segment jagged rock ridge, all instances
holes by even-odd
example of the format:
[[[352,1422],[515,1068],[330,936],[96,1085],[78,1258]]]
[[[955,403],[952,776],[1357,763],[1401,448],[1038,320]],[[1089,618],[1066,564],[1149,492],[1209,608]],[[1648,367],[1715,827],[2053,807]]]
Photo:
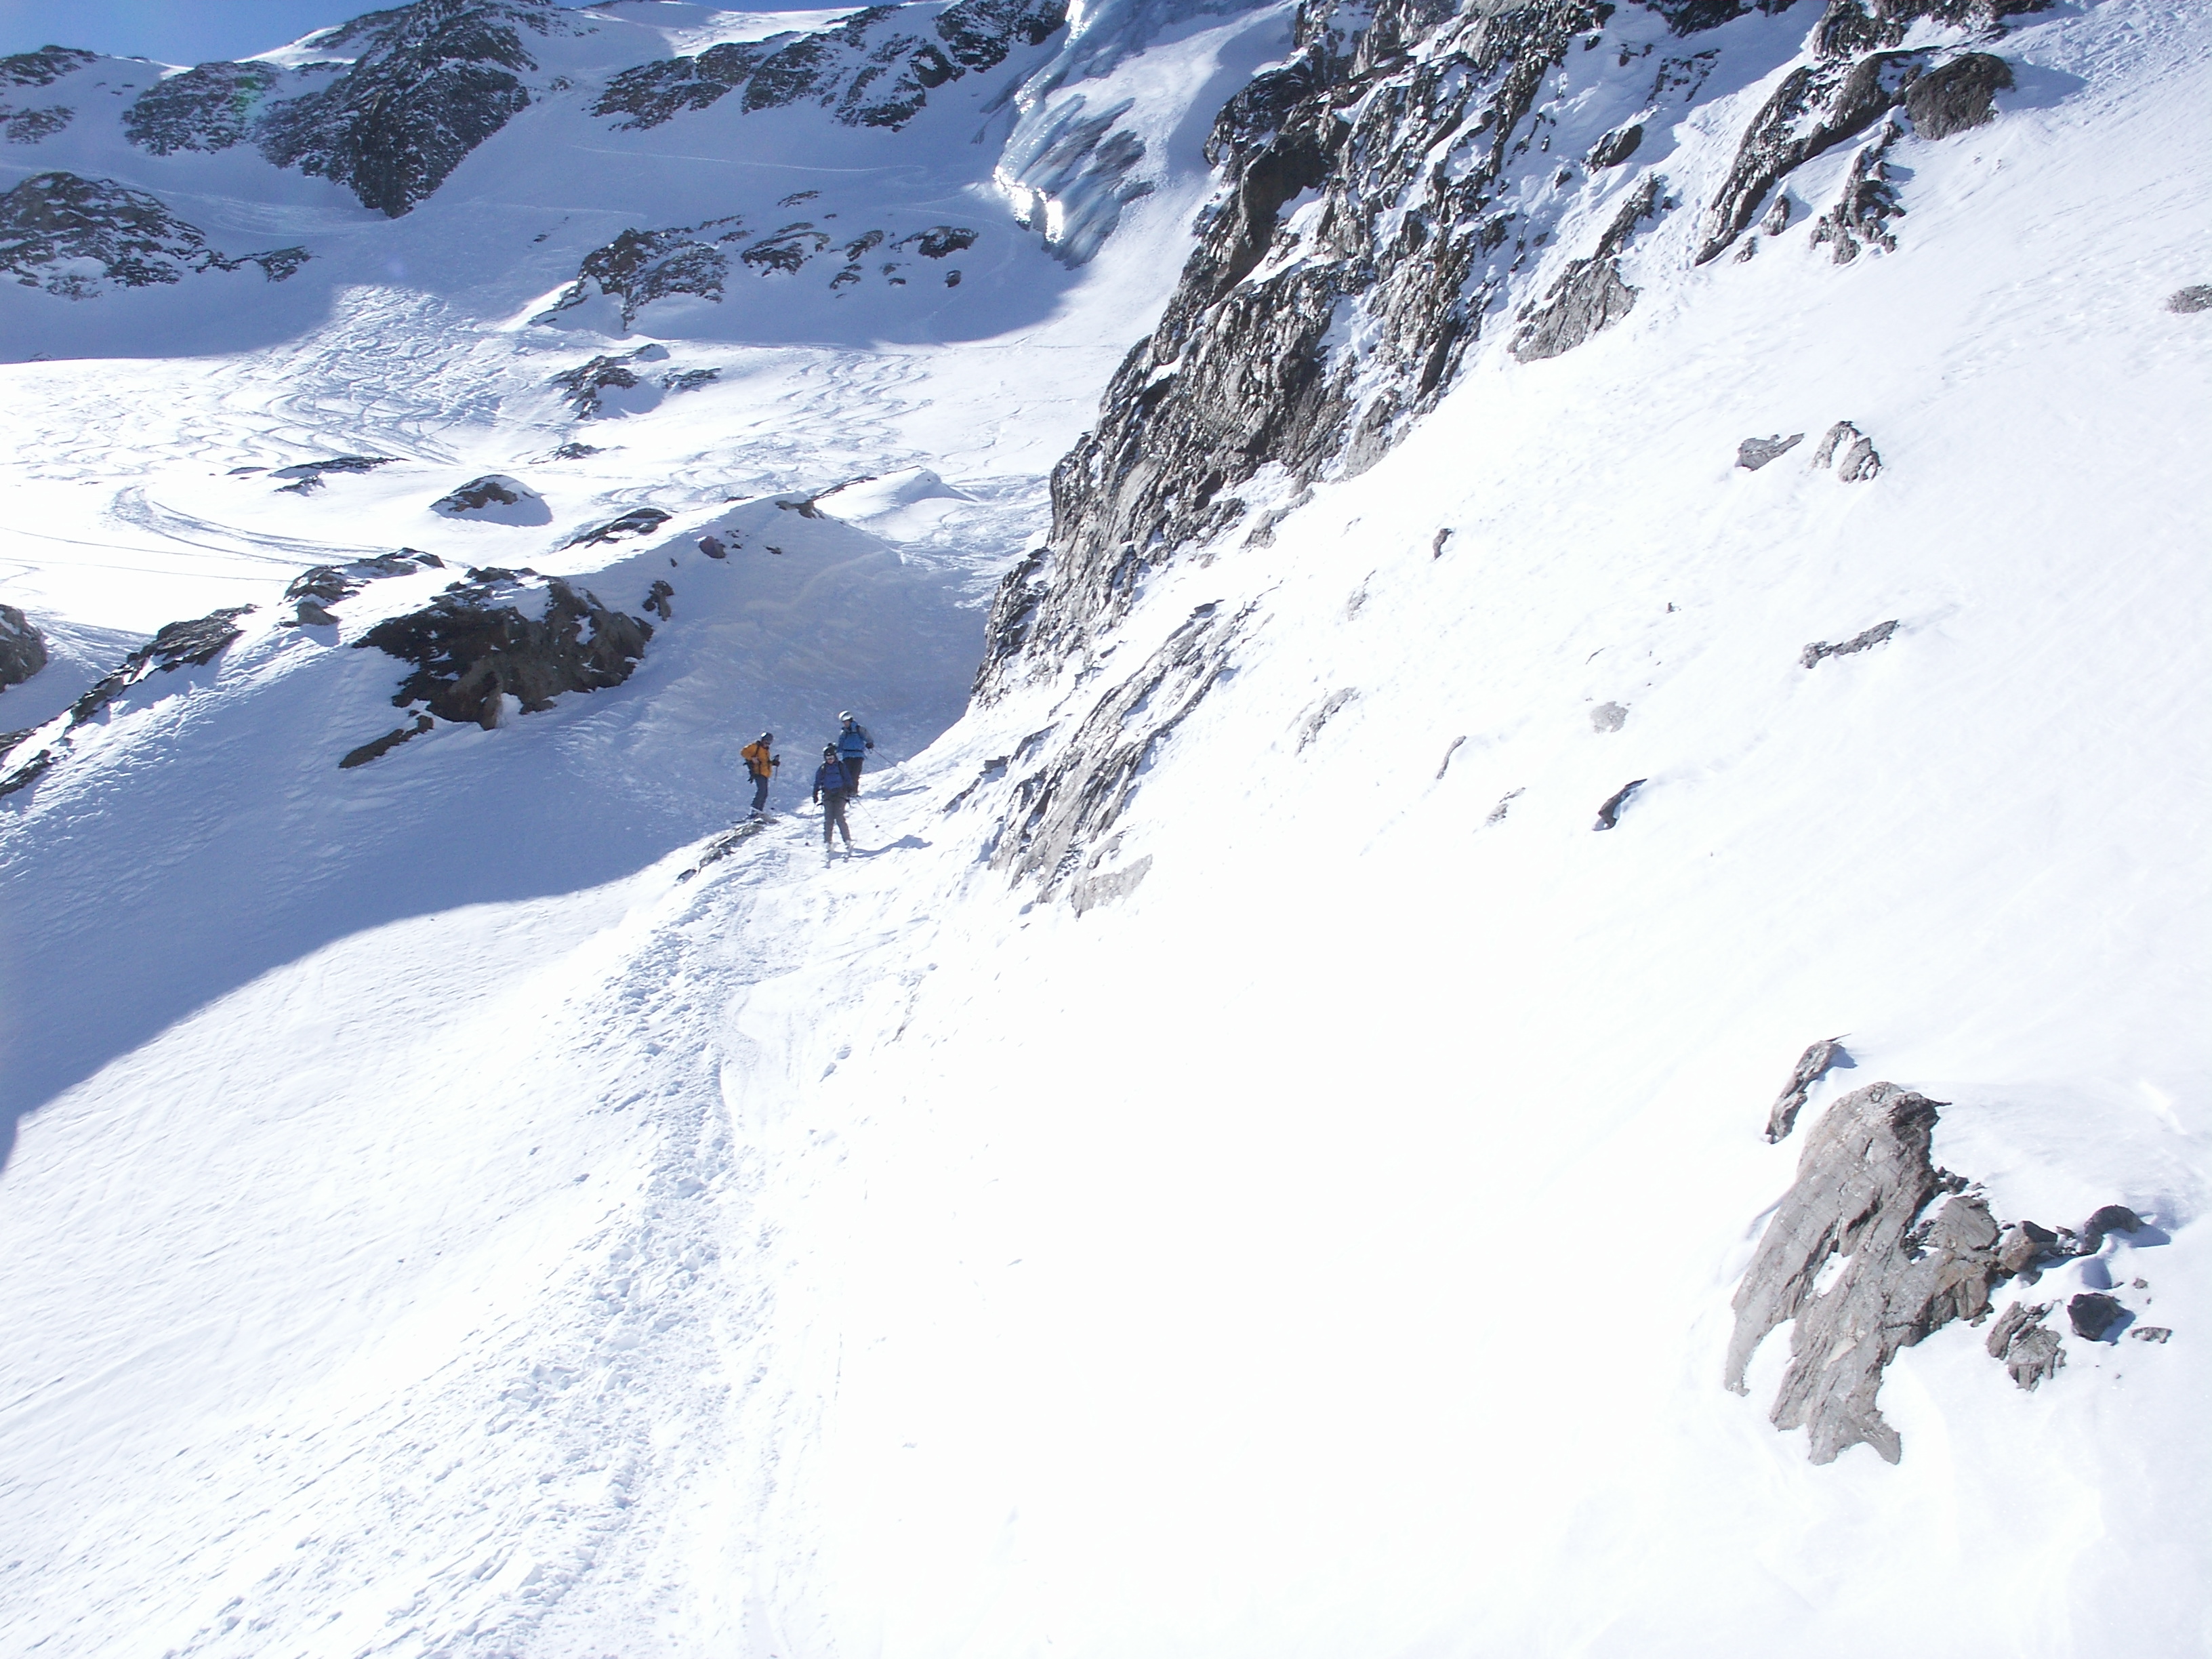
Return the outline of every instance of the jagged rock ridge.
[[[659,125],[684,112],[708,107],[743,88],[742,107],[749,112],[811,100],[849,125],[897,129],[924,107],[928,91],[972,71],[988,70],[1003,61],[1016,44],[1039,45],[1066,24],[1066,0],[961,0],[937,15],[928,36],[908,30],[897,5],[868,7],[823,32],[778,34],[760,41],[720,44],[699,54],[639,66],[615,77],[593,106],[593,112],[630,130]]]
[[[0,603],[0,690],[30,678],[46,666],[49,656],[42,634],[21,609]]]
[[[1832,0],[1812,33],[1808,61],[1791,68],[1747,125],[1724,173],[1710,182],[1662,178],[1644,135],[1666,128],[1647,112],[1582,143],[1583,170],[1550,149],[1564,115],[1544,100],[1570,64],[1648,79],[1652,112],[1698,98],[1721,58],[1713,49],[1646,62],[1653,46],[1636,10],[1578,0],[1536,0],[1453,10],[1411,0],[1303,9],[1291,59],[1257,77],[1223,107],[1207,144],[1224,183],[1158,329],[1125,360],[1104,397],[1097,426],[1054,472],[1053,526],[1046,546],[1008,575],[997,597],[977,693],[988,699],[1032,669],[1046,672],[1122,615],[1147,569],[1238,523],[1255,480],[1279,501],[1321,475],[1364,468],[1439,396],[1490,316],[1510,307],[1520,325],[1511,351],[1528,364],[1577,348],[1629,313],[1638,293],[1627,271],[1678,200],[1703,197],[1689,263],[1712,260],[1757,220],[1778,235],[1790,217],[1778,186],[1808,160],[1881,125],[1819,232],[1840,261],[1896,245],[1886,222],[1904,209],[1884,159],[1909,115],[1929,138],[1987,119],[2011,73],[1997,57],[1962,47],[1984,40],[2031,0]],[[1734,0],[1666,0],[1651,7],[1676,34],[1711,28],[1754,9]],[[1880,459],[1855,431],[1838,476],[1871,478]],[[1587,242],[1556,262],[1541,250],[1571,234]],[[1543,290],[1528,291],[1540,265],[1552,273]]]
[[[25,179],[0,196],[0,267],[22,283],[73,301],[93,298],[112,288],[133,288],[179,283],[187,274],[237,270],[253,264],[270,281],[281,281],[296,272],[310,256],[295,246],[230,258],[209,246],[200,229],[173,216],[157,198],[109,179],[87,179],[66,172],[48,172]]]

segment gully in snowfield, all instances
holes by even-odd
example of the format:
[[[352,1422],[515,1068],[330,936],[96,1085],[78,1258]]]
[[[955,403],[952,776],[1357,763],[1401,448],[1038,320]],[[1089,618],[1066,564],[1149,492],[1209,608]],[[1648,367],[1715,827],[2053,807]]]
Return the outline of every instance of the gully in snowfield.
[[[866,753],[874,747],[872,737],[849,710],[840,714],[841,729],[834,746],[848,776],[847,793],[857,797]]]
[[[853,841],[845,815],[848,793],[848,777],[836,744],[824,745],[823,760],[815,775],[812,797],[823,809],[825,859],[834,849],[833,830],[842,834],[848,859],[853,854]]]
[[[741,754],[754,787],[751,812],[754,817],[764,816],[768,792],[774,770],[780,766],[780,757],[772,753],[773,733],[763,730],[757,740],[742,750]]]

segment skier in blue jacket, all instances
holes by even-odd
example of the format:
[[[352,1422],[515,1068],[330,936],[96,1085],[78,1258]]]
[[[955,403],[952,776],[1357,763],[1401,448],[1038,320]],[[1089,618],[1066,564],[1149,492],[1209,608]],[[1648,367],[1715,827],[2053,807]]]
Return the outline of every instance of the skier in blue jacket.
[[[853,854],[853,842],[845,813],[848,795],[847,775],[836,744],[826,744],[814,779],[812,799],[823,808],[825,860],[834,849],[833,830],[842,834],[848,859]]]
[[[872,737],[849,710],[840,713],[841,729],[834,746],[848,776],[847,794],[857,797],[866,753],[874,747]]]

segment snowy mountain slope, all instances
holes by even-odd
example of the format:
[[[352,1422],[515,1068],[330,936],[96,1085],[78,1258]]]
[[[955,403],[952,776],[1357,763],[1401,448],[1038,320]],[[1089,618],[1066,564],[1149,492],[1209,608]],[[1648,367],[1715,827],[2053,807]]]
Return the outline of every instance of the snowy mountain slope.
[[[1322,316],[1244,304],[1323,229],[1293,205],[1222,289],[1218,219],[1164,314],[1185,352],[1121,373],[994,625],[988,698],[953,720],[984,631],[968,600],[1041,524],[1033,483],[1076,402],[1159,302],[1118,231],[1053,331],[975,349],[771,351],[672,337],[665,368],[720,367],[723,382],[584,422],[504,354],[583,359],[387,302],[336,339],[156,380],[169,402],[114,420],[112,386],[65,365],[18,368],[54,434],[104,427],[32,495],[57,535],[102,512],[151,548],[206,542],[204,576],[167,560],[170,592],[263,603],[238,646],[107,720],[8,811],[10,1088],[28,1109],[0,1194],[12,1261],[7,1621],[50,1652],[1839,1653],[1907,1638],[1976,1652],[2205,1651],[2202,1395],[2205,878],[2192,648],[2207,620],[2190,436],[2204,420],[2205,315],[2164,305],[2203,274],[2205,30],[2193,13],[2113,1],[1892,45],[2001,53],[2015,79],[1989,126],[1887,141],[1895,241],[1840,264],[1801,213],[1748,260],[1696,261],[1749,127],[1846,7],[1747,15],[1674,45],[1638,7],[1570,55],[1556,128],[1602,139],[1638,111],[1617,58],[1711,52],[1709,97],[1638,143],[1679,202],[1619,256],[1636,302],[1558,356],[1519,356],[1520,326],[1613,222],[1632,179],[1500,173],[1551,238],[1502,283],[1426,401],[1405,396],[1449,315],[1407,296],[1421,249],[1362,229]],[[1997,1299],[2117,1293],[2134,1322],[2024,1393],[1965,1323],[1938,1328],[1883,1372],[1879,1402],[1903,1449],[1818,1464],[1767,1422],[1790,1339],[1767,1337],[1741,1399],[1722,1387],[1734,1294],[1810,1132],[1765,1145],[1768,1103],[1806,1043],[1835,1035],[1850,1060],[1813,1088],[1804,1126],[1860,1084],[1891,1079],[1942,1101],[1933,1149],[2005,1218],[2074,1227],[2111,1202],[2149,1219]],[[623,607],[668,579],[675,607],[629,680],[490,731],[448,725],[352,772],[334,757],[387,722],[401,664],[342,642],[435,589],[436,572],[373,583],[341,604],[337,641],[278,626],[273,590],[317,548],[403,544],[568,576]],[[842,704],[884,743],[856,817],[866,856],[823,869],[809,814],[726,836],[733,745],[771,715],[792,774]],[[1248,453],[1245,511],[1188,529],[1240,406],[1168,386],[1206,352],[1232,387],[1279,323],[1316,341],[1339,413]],[[544,493],[550,526],[454,524],[428,503],[496,469]],[[290,465],[319,436],[403,459],[299,495],[209,457]],[[425,357],[466,343],[443,384],[354,393],[388,320]],[[676,515],[638,542],[555,552],[573,529],[644,503]],[[1808,207],[1843,199],[1860,150],[1844,140],[1783,183]],[[1436,37],[1418,20],[1350,91],[1380,106]],[[96,580],[16,540],[23,586],[84,605]],[[1391,190],[1333,162],[1309,203],[1387,214]],[[1856,481],[1814,457],[1847,418],[1881,459]],[[1362,450],[1361,413],[1395,386],[1411,413]],[[1136,562],[1096,527],[1161,510]],[[568,435],[621,449],[524,470]],[[1739,443],[1805,435],[1753,470]]]

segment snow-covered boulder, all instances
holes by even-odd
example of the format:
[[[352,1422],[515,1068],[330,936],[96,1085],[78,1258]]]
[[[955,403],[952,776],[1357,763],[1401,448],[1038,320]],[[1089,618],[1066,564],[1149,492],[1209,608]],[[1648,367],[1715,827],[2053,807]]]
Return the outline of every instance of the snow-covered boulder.
[[[520,526],[538,526],[551,522],[551,511],[543,498],[518,480],[506,475],[495,474],[481,477],[465,483],[432,503],[429,510],[448,519]]]

